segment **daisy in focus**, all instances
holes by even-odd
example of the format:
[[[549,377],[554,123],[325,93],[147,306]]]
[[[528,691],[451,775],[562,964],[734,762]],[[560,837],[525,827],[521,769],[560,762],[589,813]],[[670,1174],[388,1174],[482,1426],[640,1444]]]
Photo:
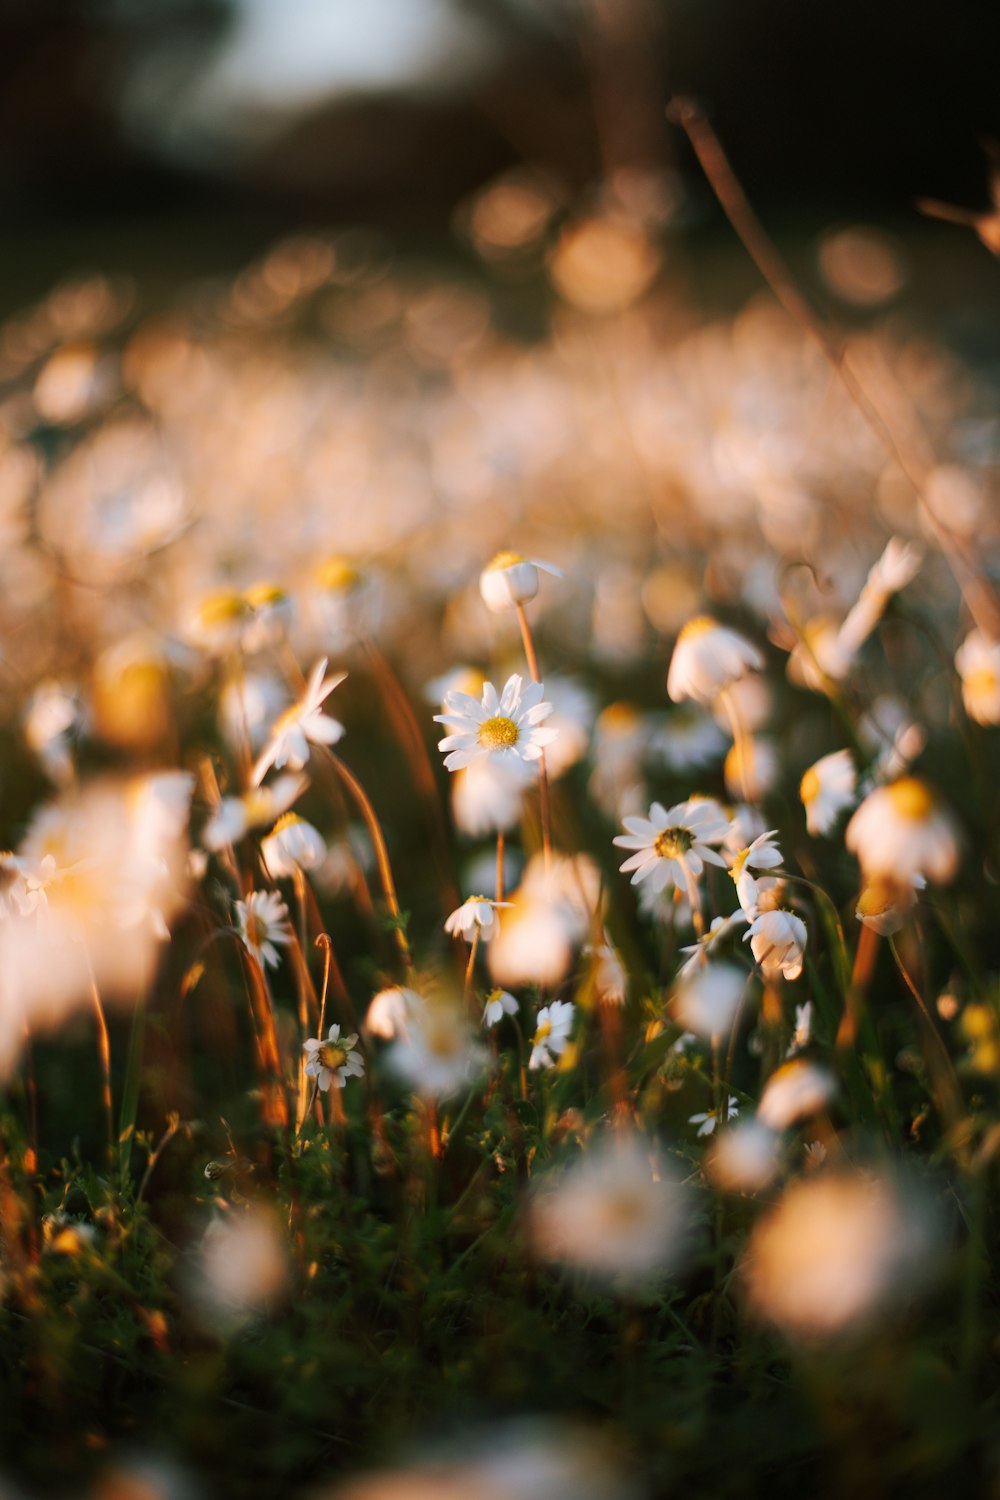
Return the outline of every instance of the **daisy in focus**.
[[[802,974],[807,935],[805,923],[792,912],[781,909],[762,912],[752,923],[744,935],[744,941],[749,940],[754,957],[768,981],[780,976],[788,980],[794,980]]]
[[[307,1076],[315,1078],[320,1091],[327,1092],[332,1085],[340,1090],[345,1086],[347,1078],[352,1076],[359,1077],[364,1075],[364,1060],[356,1050],[358,1039],[357,1033],[341,1038],[341,1027],[335,1023],[330,1027],[326,1041],[310,1038],[302,1045],[308,1059],[304,1070]]]
[[[551,564],[537,560],[529,560],[522,555],[511,551],[502,551],[495,556],[483,571],[480,578],[480,590],[483,600],[491,611],[499,613],[534,598],[539,588],[539,570],[556,577],[563,577],[562,570]]]
[[[543,701],[543,684],[532,682],[525,687],[521,675],[513,674],[507,681],[499,697],[492,683],[485,683],[481,703],[461,692],[449,692],[444,699],[444,713],[433,717],[452,731],[439,742],[438,748],[446,753],[445,766],[450,771],[460,770],[485,755],[502,765],[540,761],[545,747],[555,738],[557,731],[543,727],[543,722],[553,710],[553,705]]]
[[[235,902],[238,933],[244,945],[261,967],[277,968],[280,960],[276,945],[287,945],[291,940],[288,908],[276,891],[253,891],[246,900]]]
[[[328,745],[338,742],[344,734],[344,728],[339,722],[323,713],[323,703],[348,674],[342,672],[326,679],[327,658],[321,658],[314,666],[302,697],[281,715],[273,726],[268,742],[253,768],[252,781],[256,787],[272,766],[279,769],[287,765],[294,771],[302,770],[310,756],[310,743]]]
[[[777,882],[771,877],[758,878],[762,872],[779,868],[782,863],[782,855],[774,839],[778,830],[771,830],[758,836],[745,848],[738,853],[729,872],[736,886],[737,895],[741,908],[750,921],[758,916],[759,895],[762,891],[774,887]]]
[[[510,902],[497,902],[484,896],[470,896],[462,905],[451,913],[444,923],[444,929],[448,934],[461,937],[471,943],[477,935],[480,942],[489,942],[499,931],[498,909],[511,907]]]
[[[648,818],[626,816],[623,821],[627,833],[615,837],[612,843],[621,848],[634,851],[619,867],[622,873],[632,872],[631,884],[648,881],[652,891],[658,895],[671,884],[691,891],[705,864],[710,863],[725,869],[725,859],[710,845],[721,843],[727,834],[728,823],[717,804],[710,801],[691,800],[666,809],[656,801],[651,806]]]

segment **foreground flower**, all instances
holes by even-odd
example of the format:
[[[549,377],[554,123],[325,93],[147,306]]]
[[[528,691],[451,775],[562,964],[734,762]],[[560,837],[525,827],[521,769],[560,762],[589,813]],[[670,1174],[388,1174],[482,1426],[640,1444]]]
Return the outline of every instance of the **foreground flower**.
[[[683,1191],[655,1150],[631,1135],[619,1134],[591,1146],[572,1166],[541,1179],[530,1204],[529,1223],[534,1245],[542,1257],[619,1281],[636,1282],[677,1262],[687,1224]]]
[[[952,820],[939,806],[929,787],[916,777],[907,776],[874,790],[865,799],[852,817],[845,834],[846,847],[856,854],[865,876],[885,874],[903,882],[916,873],[940,884],[949,882],[957,871],[959,860],[958,840]]]
[[[759,649],[737,632],[722,625],[710,616],[699,616],[689,621],[681,630],[674,649],[667,678],[667,694],[675,702],[690,698],[707,705],[715,702],[723,691],[750,670],[760,670],[765,662]]]
[[[519,1004],[515,997],[505,990],[495,988],[488,994],[484,1007],[483,1024],[489,1027],[498,1024],[504,1015],[517,1015],[519,1011]]]
[[[262,841],[261,851],[266,867],[273,878],[292,876],[301,871],[316,869],[323,863],[327,853],[326,844],[316,828],[294,812],[287,812],[278,821],[270,834]]]
[[[486,1066],[487,1056],[479,1042],[471,1035],[464,1012],[459,1006],[439,1001],[431,1003],[420,1000],[418,1006],[408,1013],[405,1030],[393,1044],[388,1054],[390,1065],[399,1077],[425,1098],[445,1098],[474,1082]]]
[[[539,588],[539,569],[553,576],[562,577],[562,571],[554,565],[537,560],[529,560],[522,555],[511,551],[502,551],[495,556],[483,571],[480,578],[480,593],[488,608],[494,612],[501,612],[534,598]]]
[[[204,1318],[225,1328],[238,1326],[249,1318],[271,1309],[285,1297],[288,1281],[286,1237],[274,1216],[264,1208],[249,1207],[243,1212],[214,1217],[205,1231],[192,1266],[190,1290],[193,1303]]]
[[[963,702],[970,717],[982,725],[995,725],[1000,723],[1000,643],[990,640],[980,630],[972,630],[955,653],[955,665],[962,681]]]
[[[784,1064],[769,1078],[762,1093],[757,1118],[772,1129],[782,1130],[825,1109],[833,1100],[837,1091],[836,1081],[829,1071],[803,1058],[797,1058]]]
[[[484,896],[470,896],[462,905],[451,913],[444,923],[444,930],[451,935],[460,936],[470,943],[477,934],[481,943],[489,942],[499,931],[498,908],[511,906],[510,902],[497,902]]]
[[[707,862],[725,869],[725,860],[710,844],[720,843],[726,834],[728,823],[716,804],[709,801],[692,800],[666,809],[657,801],[652,804],[648,818],[624,817],[623,822],[627,832],[614,838],[615,846],[634,851],[619,867],[621,872],[632,872],[632,885],[648,879],[652,890],[659,894],[671,883],[689,891]]]
[[[289,809],[308,784],[306,777],[295,775],[286,775],[276,779],[271,785],[253,788],[241,797],[227,797],[223,799],[203,829],[201,839],[205,848],[214,852],[238,841],[252,828],[263,826],[279,817]]]
[[[762,880],[756,878],[764,871],[780,868],[783,856],[774,840],[778,830],[771,830],[760,835],[737,854],[729,872],[736,886],[737,895],[741,908],[750,921],[758,915],[758,898],[761,890],[773,888],[776,882],[768,877]]]
[[[925,1205],[887,1177],[872,1173],[822,1173],[789,1185],[775,1208],[754,1228],[743,1273],[751,1306],[787,1334],[800,1337],[828,1337],[857,1328],[881,1309],[908,1296],[932,1268],[938,1234]]]
[[[807,828],[811,835],[824,835],[830,831],[841,812],[851,806],[855,800],[857,778],[854,763],[849,750],[839,750],[819,759],[804,773],[800,785],[800,796],[806,810]]]
[[[712,1181],[725,1190],[735,1192],[754,1192],[767,1187],[776,1175],[780,1162],[781,1141],[779,1135],[766,1124],[755,1118],[749,1118],[720,1133],[706,1162],[706,1169]]]
[[[254,891],[244,901],[236,901],[237,931],[246,948],[262,967],[278,968],[279,956],[276,945],[287,945],[291,940],[287,907],[278,893],[271,891]]]
[[[856,917],[865,926],[882,936],[891,935],[900,930],[916,903],[918,892],[926,888],[926,880],[921,874],[913,874],[903,880],[889,875],[874,875],[867,880],[858,898]]]
[[[628,991],[628,978],[619,953],[605,932],[605,941],[599,945],[588,945],[584,951],[592,958],[590,978],[594,998],[601,1004],[619,1007],[625,1004]]]
[[[566,1051],[575,1012],[575,1004],[556,1000],[539,1009],[528,1067],[533,1070],[554,1068],[557,1059]]]
[[[671,1010],[676,1021],[686,1029],[706,1039],[718,1038],[727,1034],[735,1021],[747,984],[748,977],[745,971],[724,963],[705,963],[682,971],[671,1002]]]
[[[341,1038],[339,1023],[330,1026],[326,1041],[310,1038],[302,1045],[308,1057],[304,1070],[307,1076],[316,1078],[319,1091],[328,1091],[331,1085],[339,1089],[345,1086],[347,1078],[351,1076],[361,1077],[364,1073],[364,1060],[356,1050],[358,1039],[357,1033]]]
[[[423,1003],[418,993],[414,989],[392,986],[379,991],[373,998],[364,1017],[363,1028],[367,1034],[387,1040],[391,1040],[405,1033],[411,1017],[419,1011]]]
[[[780,976],[793,981],[801,975],[807,938],[807,932],[804,922],[791,912],[781,908],[760,914],[744,934],[744,941],[750,940],[752,952],[766,979],[771,980]]]
[[[537,761],[542,758],[544,747],[554,739],[557,731],[541,726],[554,707],[543,700],[543,684],[532,682],[525,687],[519,674],[513,674],[507,681],[499,697],[492,683],[485,683],[481,703],[461,692],[447,693],[444,704],[445,712],[434,716],[435,722],[445,723],[452,731],[439,742],[438,748],[446,752],[445,767],[452,771],[464,768],[482,756],[488,756],[502,765]]]
[[[302,697],[281,715],[273,726],[268,742],[253,769],[252,782],[258,786],[271,766],[279,769],[287,765],[293,770],[302,770],[310,757],[310,743],[329,745],[338,742],[344,734],[344,728],[339,722],[325,715],[322,710],[325,700],[346,677],[347,673],[339,673],[326,680],[327,658],[322,658],[314,666]]]

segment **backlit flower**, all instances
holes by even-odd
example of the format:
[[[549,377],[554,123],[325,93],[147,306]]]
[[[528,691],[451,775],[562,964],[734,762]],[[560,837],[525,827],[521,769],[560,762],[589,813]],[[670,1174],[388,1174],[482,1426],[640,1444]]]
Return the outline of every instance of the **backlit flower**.
[[[319,1091],[328,1091],[331,1085],[340,1090],[345,1086],[347,1078],[352,1076],[359,1077],[364,1075],[364,1059],[356,1049],[359,1037],[355,1033],[341,1038],[339,1023],[330,1026],[326,1041],[310,1038],[302,1046],[308,1057],[304,1070],[307,1076],[316,1078]]]
[[[239,841],[249,829],[265,825],[286,812],[308,784],[307,779],[299,775],[287,775],[278,778],[269,785],[252,788],[241,797],[224,797],[202,830],[201,840],[205,848],[214,851]]]
[[[301,770],[310,758],[309,742],[327,745],[335,743],[344,735],[343,725],[322,712],[324,701],[346,677],[346,673],[339,673],[326,680],[327,658],[322,658],[314,666],[302,697],[281,715],[273,726],[267,745],[254,766],[252,780],[258,786],[271,765],[279,769],[287,765],[293,770]]]
[[[867,878],[858,899],[855,916],[865,926],[883,936],[893,934],[900,930],[916,903],[918,892],[926,888],[926,880],[922,875],[914,873],[904,878],[886,874],[875,874]]]
[[[782,1130],[825,1109],[835,1096],[837,1091],[836,1080],[828,1070],[804,1058],[796,1058],[785,1063],[772,1074],[764,1088],[758,1109],[758,1119],[773,1129]]]
[[[488,993],[484,1007],[483,1024],[489,1027],[496,1025],[504,1015],[516,1015],[520,1009],[515,997],[505,990],[497,988]]]
[[[1000,642],[991,640],[975,628],[966,637],[955,653],[955,665],[962,681],[963,702],[970,717],[980,724],[993,725],[1000,723]]]
[[[767,980],[781,976],[788,980],[795,980],[802,972],[807,933],[804,922],[790,911],[779,909],[762,912],[752,923],[744,936],[744,941],[749,940],[754,957]]]
[[[845,836],[847,847],[856,854],[866,876],[885,874],[902,881],[914,874],[921,874],[935,883],[945,884],[955,876],[959,861],[958,841],[952,820],[940,807],[928,785],[917,777],[907,776],[871,791],[849,821]]]
[[[760,835],[737,854],[728,872],[734,881],[740,906],[750,921],[758,915],[758,898],[760,889],[774,888],[775,881],[769,878],[759,879],[761,872],[779,868],[782,863],[782,855],[774,840],[778,830],[771,830]]]
[[[484,896],[470,896],[463,904],[449,915],[444,924],[445,932],[455,936],[461,936],[470,943],[478,932],[480,942],[489,942],[499,932],[499,919],[496,913],[500,907],[509,907],[511,903],[494,901]]]
[[[717,1038],[728,1034],[734,1022],[747,986],[748,973],[730,964],[712,962],[682,970],[671,1001],[671,1009],[674,1019],[687,1030],[707,1039]]]
[[[460,1006],[445,1001],[421,1002],[407,1015],[406,1028],[393,1043],[387,1055],[391,1068],[417,1093],[426,1098],[446,1098],[474,1082],[483,1072],[487,1062],[487,1055],[482,1046],[470,1033],[466,1016]]]
[[[270,834],[261,841],[261,853],[271,877],[293,876],[298,872],[318,868],[326,857],[326,845],[318,830],[294,812],[287,812],[278,821]]]
[[[554,739],[557,731],[543,727],[543,722],[552,711],[552,704],[543,701],[543,685],[533,681],[525,687],[520,676],[514,673],[507,681],[499,697],[492,683],[485,683],[481,703],[463,693],[451,692],[445,698],[445,712],[434,716],[435,721],[445,724],[452,731],[439,742],[439,749],[446,752],[445,765],[448,770],[460,770],[485,755],[502,765],[540,761],[545,746]]]
[[[856,794],[857,775],[851,753],[845,749],[834,752],[819,759],[804,773],[800,785],[800,796],[805,808],[808,831],[815,836],[828,833],[841,813],[853,804]]]
[[[483,571],[480,578],[480,592],[488,608],[494,612],[501,612],[534,598],[539,588],[538,569],[557,577],[563,577],[562,571],[553,565],[536,559],[530,560],[515,552],[503,551],[495,556]]]
[[[706,862],[725,868],[725,860],[711,845],[720,843],[726,834],[728,824],[717,805],[709,801],[692,800],[666,809],[657,801],[652,804],[648,818],[624,817],[623,822],[627,832],[614,838],[615,846],[634,851],[619,867],[622,873],[632,872],[632,885],[647,879],[652,889],[658,893],[671,884],[687,889],[701,873]]]
[[[262,967],[278,968],[279,956],[276,945],[288,945],[291,940],[287,907],[278,893],[271,891],[254,891],[243,901],[236,901],[237,931],[246,948]]]
[[[706,615],[693,618],[681,630],[674,649],[667,678],[667,693],[675,703],[689,697],[704,704],[712,704],[726,688],[749,670],[758,670],[764,666],[763,656],[756,646],[735,631]]]
[[[535,1070],[540,1068],[549,1069],[555,1066],[556,1061],[564,1052],[568,1044],[575,1012],[574,1003],[555,1000],[550,1005],[542,1007],[538,1013],[535,1032],[532,1038],[532,1049],[529,1061],[529,1068]]]

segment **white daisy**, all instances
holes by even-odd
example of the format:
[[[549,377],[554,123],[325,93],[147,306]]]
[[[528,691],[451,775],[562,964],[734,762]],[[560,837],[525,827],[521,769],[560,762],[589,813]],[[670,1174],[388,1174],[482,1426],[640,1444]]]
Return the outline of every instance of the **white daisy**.
[[[317,869],[326,857],[326,845],[318,829],[292,811],[283,815],[261,845],[261,852],[269,872],[275,878],[294,875],[299,871]]]
[[[906,776],[870,792],[854,814],[845,833],[845,844],[857,857],[866,876],[887,875],[903,882],[914,874],[921,874],[936,883],[945,884],[955,876],[959,862],[959,845],[952,820],[940,807],[930,788],[919,778]]]
[[[802,971],[807,932],[804,922],[792,912],[782,909],[762,912],[752,923],[744,935],[744,941],[750,940],[753,956],[762,969],[765,979],[770,980],[780,975],[789,981],[798,978]]]
[[[293,770],[302,770],[310,757],[309,743],[334,744],[344,735],[344,728],[339,722],[323,714],[322,707],[327,697],[347,676],[341,672],[326,680],[327,658],[322,658],[314,666],[302,697],[281,715],[273,726],[267,745],[254,766],[252,779],[253,785],[259,785],[268,769],[273,766],[279,769],[287,765]]]
[[[616,846],[635,851],[619,867],[621,872],[632,872],[632,885],[647,879],[653,891],[660,893],[672,884],[687,889],[700,874],[706,862],[725,868],[725,860],[711,845],[723,841],[727,831],[727,822],[716,804],[707,800],[689,800],[665,810],[659,802],[652,803],[648,818],[626,816],[623,820],[627,833],[612,840]]]
[[[851,806],[855,800],[857,779],[854,763],[849,750],[843,749],[822,757],[806,770],[800,784],[800,797],[805,807],[808,831],[814,836],[828,833],[842,811]]]
[[[526,602],[536,596],[539,586],[538,569],[554,576],[563,577],[562,571],[554,565],[537,560],[529,560],[522,555],[511,551],[502,551],[494,557],[481,574],[480,581],[481,597],[492,612],[503,612],[517,604]]]
[[[349,1076],[364,1076],[364,1060],[356,1050],[358,1039],[357,1033],[341,1038],[339,1024],[334,1023],[329,1030],[327,1040],[309,1039],[303,1044],[303,1050],[309,1055],[304,1070],[307,1076],[316,1078],[318,1088],[322,1091],[328,1091],[331,1085],[339,1089],[344,1087]]]
[[[779,868],[782,863],[782,855],[774,840],[778,830],[770,830],[760,835],[737,854],[729,872],[736,886],[737,896],[743,911],[750,921],[758,915],[758,899],[760,891],[775,887],[776,882],[770,878],[759,879],[760,872]]]
[[[278,893],[271,891],[254,891],[248,895],[247,901],[236,901],[237,930],[244,945],[262,967],[278,968],[279,956],[275,945],[287,945],[292,938],[288,924],[288,909]]]
[[[567,1046],[576,1008],[572,1002],[562,1002],[557,1000],[541,1008],[538,1013],[535,1033],[532,1039],[532,1050],[529,1061],[529,1068],[533,1070],[540,1068],[550,1069],[555,1066],[556,1059],[563,1054]]]
[[[699,616],[689,621],[681,630],[674,649],[667,678],[667,693],[674,702],[689,698],[705,704],[712,704],[725,689],[749,670],[763,668],[764,660],[758,648],[737,632],[720,624],[711,616]]]
[[[825,1109],[837,1093],[836,1080],[829,1071],[804,1058],[797,1058],[783,1064],[769,1078],[761,1096],[757,1118],[772,1129],[782,1130]]]
[[[1000,643],[991,640],[975,628],[966,637],[955,653],[955,666],[962,680],[962,691],[965,708],[970,717],[982,725],[994,725],[1000,723]]]
[[[484,1007],[483,1024],[489,1027],[496,1025],[502,1018],[504,1014],[515,1015],[519,1012],[519,1006],[515,997],[505,990],[496,988],[488,994]]]
[[[462,937],[471,943],[477,932],[481,942],[489,942],[499,931],[498,908],[510,908],[510,902],[497,902],[484,896],[470,896],[462,905],[451,913],[444,923],[444,929],[449,934]]]
[[[738,1117],[739,1111],[739,1102],[735,1096],[729,1096],[718,1110],[696,1113],[689,1117],[688,1124],[698,1124],[698,1136],[702,1137],[714,1133],[721,1117],[723,1121]]]
[[[543,685],[534,681],[524,688],[522,677],[514,673],[507,681],[499,698],[492,683],[485,683],[481,703],[463,693],[453,692],[446,695],[443,714],[433,716],[435,721],[447,725],[452,731],[439,742],[439,749],[446,752],[445,767],[452,771],[462,769],[480,757],[487,756],[501,764],[533,762],[541,759],[544,747],[555,738],[557,731],[541,726],[552,711],[553,705],[543,701]]]

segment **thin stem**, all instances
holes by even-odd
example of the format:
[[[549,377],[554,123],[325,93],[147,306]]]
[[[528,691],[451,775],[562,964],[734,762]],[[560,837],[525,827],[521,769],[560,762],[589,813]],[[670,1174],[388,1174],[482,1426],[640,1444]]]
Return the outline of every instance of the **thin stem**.
[[[90,985],[91,998],[97,1023],[98,1035],[98,1053],[102,1078],[101,1090],[102,1106],[106,1122],[107,1146],[109,1165],[113,1165],[115,1152],[115,1133],[113,1111],[111,1069],[110,1039],[103,1006],[96,982],[92,974]]]
[[[1000,639],[1000,606],[986,578],[930,502],[926,490],[926,476],[933,462],[912,451],[910,440],[876,401],[849,359],[847,347],[810,305],[752,208],[715,133],[695,101],[679,97],[668,107],[668,117],[684,129],[711,187],[736,234],[785,312],[815,340],[866,422],[901,469],[917,497],[922,510],[949,565],[977,627],[991,640]]]
[[[475,963],[480,939],[480,929],[478,925],[474,929],[464,980],[464,997],[466,1004],[470,1006]]]
[[[539,789],[544,865],[546,876],[550,875],[552,856],[551,819],[549,785],[543,750],[538,762],[539,772]],[[518,601],[515,605],[526,660],[532,680],[537,683],[541,683],[537,657],[531,632],[523,604]]]
[[[403,925],[386,844],[376,813],[363,787],[346,765],[333,751],[326,749],[326,755],[349,790],[364,818],[375,853],[386,904],[394,924],[394,931],[402,962],[407,969],[413,969],[412,955]]]
[[[505,836],[502,830],[498,830],[497,835],[496,862],[495,900],[498,904],[504,900],[504,872]]]

